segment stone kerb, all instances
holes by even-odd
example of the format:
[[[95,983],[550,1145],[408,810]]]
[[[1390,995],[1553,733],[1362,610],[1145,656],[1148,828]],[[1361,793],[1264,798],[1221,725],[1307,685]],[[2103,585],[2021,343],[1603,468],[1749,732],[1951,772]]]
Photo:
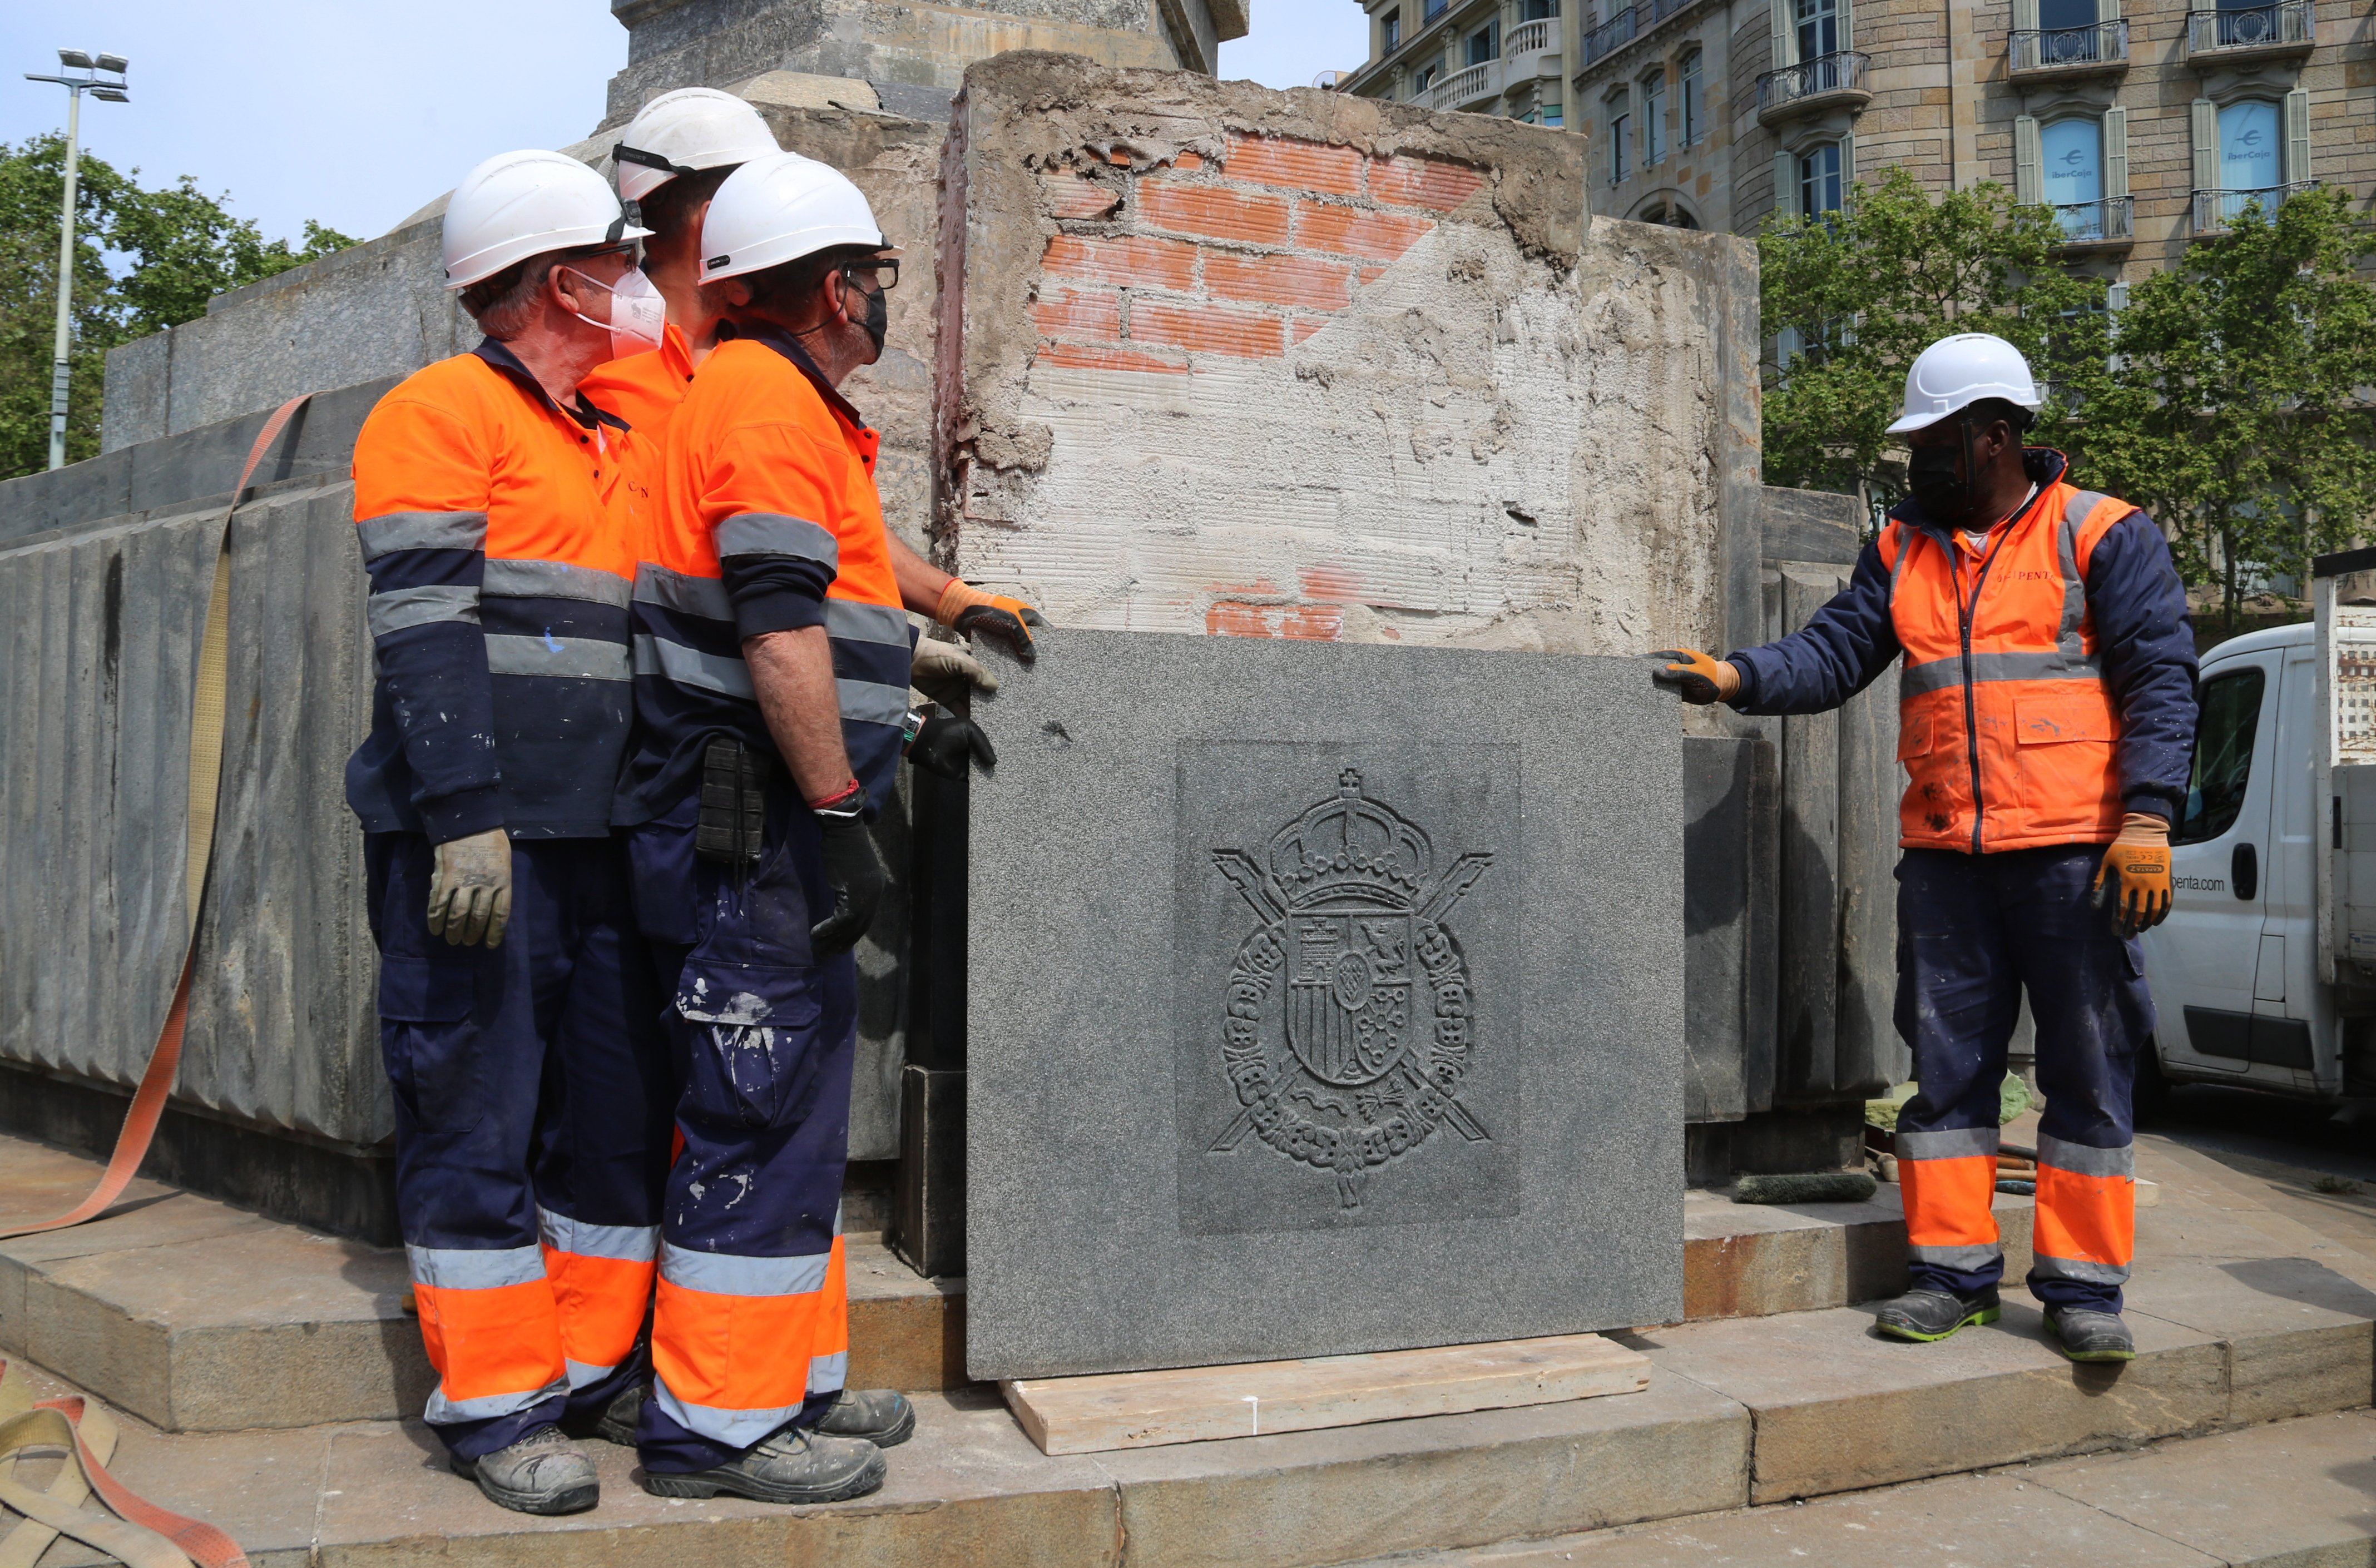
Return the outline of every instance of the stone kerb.
[[[1012,54],[974,66],[956,105],[945,171],[936,523],[944,557],[972,575],[1022,583],[1063,624],[1336,640],[1443,642],[1613,653],[1693,630],[1722,641],[1724,507],[1739,436],[1726,388],[1747,374],[1729,342],[1752,272],[1737,240],[1590,222],[1575,138],[1512,122],[1176,75],[1106,70],[1072,56]]]

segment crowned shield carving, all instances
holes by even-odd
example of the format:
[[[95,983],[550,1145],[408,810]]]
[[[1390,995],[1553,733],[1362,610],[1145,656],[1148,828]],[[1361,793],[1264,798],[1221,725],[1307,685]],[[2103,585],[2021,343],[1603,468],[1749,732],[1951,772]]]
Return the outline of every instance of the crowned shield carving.
[[[1282,1157],[1335,1176],[1340,1206],[1360,1209],[1370,1172],[1409,1153],[1448,1125],[1459,1138],[1484,1142],[1491,1134],[1458,1096],[1477,1050],[1468,968],[1449,916],[1493,860],[1491,852],[1466,852],[1439,873],[1432,839],[1422,826],[1364,793],[1360,771],[1347,767],[1335,791],[1273,832],[1259,860],[1235,848],[1214,850],[1213,861],[1261,919],[1239,946],[1223,1004],[1221,1062],[1241,1109],[1210,1147],[1215,1154],[1233,1152],[1250,1133]]]

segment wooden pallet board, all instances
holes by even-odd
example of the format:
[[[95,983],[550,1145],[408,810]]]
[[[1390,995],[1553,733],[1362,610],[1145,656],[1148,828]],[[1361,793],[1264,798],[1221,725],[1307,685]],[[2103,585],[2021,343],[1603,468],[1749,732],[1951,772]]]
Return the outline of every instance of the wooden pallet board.
[[[1555,1402],[1640,1391],[1649,1383],[1648,1359],[1596,1333],[1438,1348],[1211,1367],[1004,1382],[1004,1396],[1028,1434],[1048,1455],[1068,1455],[1292,1431]]]

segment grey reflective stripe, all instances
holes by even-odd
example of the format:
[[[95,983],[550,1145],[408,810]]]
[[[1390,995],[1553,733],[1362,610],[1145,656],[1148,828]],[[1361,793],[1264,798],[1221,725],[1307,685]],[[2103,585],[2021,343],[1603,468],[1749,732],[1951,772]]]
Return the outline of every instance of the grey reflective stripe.
[[[1927,1160],[1993,1156],[1999,1148],[1999,1130],[1991,1127],[1931,1131],[1898,1130],[1894,1136],[1896,1155],[1899,1159]]]
[[[407,1245],[411,1276],[417,1285],[434,1289],[496,1289],[546,1279],[541,1246],[497,1249],[437,1249]]]
[[[369,562],[397,551],[433,549],[484,550],[488,517],[482,512],[397,512],[358,521],[357,529],[364,561]]]
[[[486,636],[488,671],[494,675],[587,679],[624,682],[631,679],[630,649],[626,644],[583,638],[559,638],[549,636]]]
[[[1891,570],[1891,595],[1894,601],[1898,583],[1906,568],[1916,543],[1923,537],[1919,530],[1901,523],[1897,526],[1900,531],[1899,547]]]
[[[770,1409],[741,1410],[697,1406],[676,1397],[663,1378],[656,1377],[652,1394],[662,1410],[681,1427],[704,1438],[736,1448],[750,1448],[788,1425],[802,1408],[802,1404]]]
[[[565,1376],[534,1390],[455,1400],[446,1397],[441,1385],[431,1395],[424,1409],[424,1419],[433,1425],[453,1424],[510,1415],[552,1398],[564,1396],[571,1385]]]
[[[2003,1256],[2001,1243],[1960,1246],[1932,1246],[1912,1245],[1907,1250],[1909,1261],[1950,1268],[1967,1270],[1981,1268]]]
[[[674,612],[730,623],[735,620],[731,600],[722,582],[713,578],[695,577],[648,564],[639,564],[633,592],[636,601],[654,603]]]
[[[589,1386],[610,1376],[616,1369],[616,1365],[596,1366],[572,1360],[565,1360],[566,1384],[573,1391]]]
[[[904,686],[890,686],[845,679],[837,680],[838,696],[840,716],[844,720],[903,726],[909,708],[909,689]]]
[[[743,514],[720,523],[716,533],[716,547],[720,557],[764,555],[787,556],[820,562],[827,566],[838,567],[838,543],[832,532],[817,523],[792,517],[764,514]]]
[[[811,1357],[805,1391],[812,1396],[825,1393],[838,1393],[846,1386],[848,1355],[846,1351],[825,1356]]]
[[[2095,506],[2109,498],[2094,492],[2077,492],[2067,501],[2058,532],[2058,563],[2064,581],[2064,603],[2058,633],[2058,646],[2066,653],[2076,656],[2085,651],[2080,631],[2085,612],[2085,585],[2077,567],[2076,542],[2081,525]]]
[[[811,1294],[822,1289],[830,1253],[787,1256],[748,1256],[705,1252],[662,1243],[659,1265],[660,1277],[673,1287],[715,1294],[755,1298],[772,1298]]]
[[[490,558],[485,563],[483,587],[486,593],[522,598],[557,598],[594,602],[624,609],[630,604],[634,587],[629,582],[611,573],[564,563]]]
[[[2126,1282],[2132,1272],[2127,1265],[2105,1264],[2089,1261],[2055,1258],[2044,1253],[2036,1253],[2033,1258],[2032,1277],[2060,1278],[2094,1284],[2119,1285]]]
[[[538,1214],[540,1235],[545,1247],[576,1256],[634,1262],[650,1262],[658,1255],[659,1227],[600,1226],[539,1207]]]
[[[428,585],[371,593],[365,604],[370,635],[378,637],[416,625],[444,623],[480,624],[479,589],[461,585]]]
[[[829,636],[838,639],[890,645],[905,648],[910,646],[909,623],[905,612],[885,606],[828,598],[825,602],[826,624]]]
[[[2058,649],[2050,652],[2026,651],[1973,653],[1970,659],[1975,683],[2014,681],[2101,681],[2100,661],[2094,656]],[[1900,678],[1901,698],[1964,685],[1963,660],[1959,656],[1904,666]]]
[[[2037,1163],[2067,1172],[2092,1177],[2134,1177],[2134,1150],[2132,1145],[2111,1148],[2102,1148],[2068,1142],[2041,1133],[2037,1146]]]
[[[636,675],[658,675],[682,684],[748,700],[756,700],[747,663],[741,658],[714,655],[641,633],[634,640],[634,666]]]

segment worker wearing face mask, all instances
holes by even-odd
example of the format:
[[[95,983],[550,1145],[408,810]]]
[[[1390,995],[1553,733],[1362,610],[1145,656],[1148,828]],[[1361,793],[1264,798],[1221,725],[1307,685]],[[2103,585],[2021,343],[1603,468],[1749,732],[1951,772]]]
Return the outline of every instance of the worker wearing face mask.
[[[2001,1082],[2024,988],[2037,1026],[2037,1070],[2048,1101],[2039,1135],[2032,1291],[2063,1352],[2080,1361],[2128,1360],[2134,1343],[2120,1314],[2133,1247],[2132,1077],[2156,1025],[2136,937],[2171,907],[2168,827],[2187,798],[2195,721],[2196,661],[2183,590],[2158,528],[2133,505],[2071,484],[2064,457],[2020,442],[2041,400],[2021,353],[1992,335],[1962,333],[1930,345],[1908,371],[1902,417],[1888,428],[1909,442],[1908,498],[1861,553],[1849,586],[1793,636],[1719,659],[1679,649],[1655,678],[1693,703],[1724,702],[1746,714],[1806,714],[1835,708],[1899,662],[1899,759],[1909,776],[1901,808],[1896,1027],[1911,1047],[1920,1093],[1901,1110],[1895,1135],[1910,1247],[1909,1290],[1880,1310],[1882,1334],[1925,1342],[1997,1317],[2003,1261],[1991,1212]]]

